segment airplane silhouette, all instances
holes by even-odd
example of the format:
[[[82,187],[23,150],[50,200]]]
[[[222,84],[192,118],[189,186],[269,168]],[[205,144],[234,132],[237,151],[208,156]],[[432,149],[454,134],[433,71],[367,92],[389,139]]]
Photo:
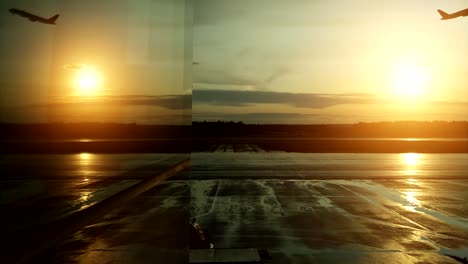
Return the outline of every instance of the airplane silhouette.
[[[59,14],[56,14],[56,15],[49,18],[48,19],[41,17],[35,15],[22,10],[14,9],[16,8],[12,8],[8,10],[10,13],[24,17],[29,19],[30,21],[35,22],[37,21],[41,23],[53,25],[56,25],[55,21],[56,21],[59,16]]]
[[[466,257],[462,258],[457,256],[446,254],[445,255],[459,262],[460,263],[464,264],[468,264],[468,261]]]
[[[439,9],[437,10],[440,15],[442,16],[441,20],[444,20],[456,18],[462,16],[468,16],[468,8],[451,14],[447,14],[447,13]]]

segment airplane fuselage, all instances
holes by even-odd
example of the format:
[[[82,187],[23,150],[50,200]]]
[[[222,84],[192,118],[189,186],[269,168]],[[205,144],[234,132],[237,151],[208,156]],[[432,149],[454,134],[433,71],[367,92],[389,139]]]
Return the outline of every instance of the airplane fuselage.
[[[463,16],[468,16],[468,8],[451,14],[448,14],[440,10],[438,10],[442,17],[441,19],[444,20],[451,19]]]
[[[9,9],[9,12],[15,15],[16,15],[27,18],[31,21],[33,22],[37,22],[36,21],[41,23],[54,25],[56,24],[55,21],[57,19],[58,15],[55,16],[48,19],[30,13],[23,10],[15,9],[16,8],[13,8]]]

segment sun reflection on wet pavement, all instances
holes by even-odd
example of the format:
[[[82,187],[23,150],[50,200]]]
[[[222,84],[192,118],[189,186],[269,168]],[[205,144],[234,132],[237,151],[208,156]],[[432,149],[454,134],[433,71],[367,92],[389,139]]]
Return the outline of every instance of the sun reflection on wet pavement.
[[[415,153],[405,153],[400,155],[402,155],[402,162],[404,166],[403,173],[405,175],[409,176],[413,176],[418,175],[418,166],[421,165],[421,154]]]
[[[468,168],[463,161],[468,161],[468,155],[449,156],[412,153],[380,155],[265,153],[226,153],[221,154],[192,153],[192,170],[189,178],[168,181],[159,187],[151,190],[130,206],[116,209],[79,232],[83,237],[72,239],[71,244],[78,243],[80,247],[72,248],[72,252],[83,252],[75,256],[74,261],[83,262],[101,261],[123,257],[139,263],[152,263],[136,256],[151,254],[155,257],[164,255],[168,252],[173,255],[164,259],[168,263],[179,263],[181,252],[163,245],[176,236],[184,236],[178,224],[186,209],[210,235],[216,248],[257,248],[268,249],[273,258],[270,263],[459,263],[452,257],[467,257],[468,237],[468,205],[468,183],[466,179]],[[64,257],[70,254],[68,243],[58,253]],[[450,177],[433,177],[446,169]]]
[[[4,241],[8,241],[6,251],[12,253],[3,257],[10,263],[7,259],[17,257],[28,252],[19,253],[23,247],[30,249],[39,244],[33,242],[42,231],[48,231],[42,227],[54,227],[57,222],[68,219],[80,211],[82,216],[85,209],[127,189],[188,157],[184,154],[104,154],[80,153],[78,154],[50,155],[11,155],[0,159],[2,173],[0,203],[1,208],[6,212],[0,220],[2,225],[6,230],[3,234]],[[46,244],[50,238],[46,236],[41,238],[42,242]]]
[[[121,258],[137,263],[151,263],[155,258],[166,256],[167,263],[176,263],[181,257],[183,231],[180,227],[188,215],[197,216],[197,221],[210,235],[216,248],[267,248],[273,256],[271,263],[458,263],[446,254],[463,258],[467,256],[468,240],[468,155],[438,155],[411,153],[370,155],[364,154],[229,153],[219,154],[193,153],[192,158],[192,169],[190,177],[167,181],[160,186],[150,190],[130,205],[117,208],[74,234],[54,253],[54,257],[61,256],[60,262],[80,262],[105,261]],[[92,202],[101,194],[85,185],[79,188],[79,206]],[[84,159],[79,171],[92,170],[94,165],[101,157],[92,155]],[[128,187],[126,182],[114,183],[118,190]],[[80,173],[79,182],[89,179],[91,186],[93,179]],[[153,256],[152,260],[141,256]],[[406,175],[407,170],[415,170]]]
[[[407,209],[414,212],[416,207],[420,206],[420,201],[416,198],[417,194],[417,192],[413,191],[407,191],[402,193],[405,195],[405,199],[407,200],[409,204],[405,206]]]
[[[273,263],[422,263],[457,263],[440,252],[468,247],[468,227],[462,224],[468,220],[468,187],[465,178],[468,167],[463,163],[451,164],[451,158],[468,160],[468,155],[451,156],[411,153],[380,155],[318,154],[279,154],[236,155],[237,161],[230,161],[231,154],[213,156],[199,152],[193,159],[192,177],[202,181],[192,185],[192,207],[195,214],[200,214],[199,222],[214,233],[215,245],[221,247],[237,247],[248,246],[273,249],[273,255],[278,261]],[[309,171],[315,169],[325,173],[321,175],[341,175],[341,168],[347,168],[351,173],[338,179],[323,177],[304,179],[304,175],[312,175]],[[437,165],[445,162],[453,166],[446,171],[442,171],[441,176],[451,173],[456,179],[433,179],[440,169]],[[221,189],[218,180],[211,180],[210,174],[223,177]],[[269,170],[271,179],[263,174],[263,170]],[[295,165],[288,167],[289,171],[282,169],[287,163]],[[359,156],[366,160],[366,164],[360,163]],[[328,206],[321,206],[326,199]]]
[[[93,156],[93,154],[85,152],[78,154],[78,157],[82,165],[83,164],[85,165],[88,164],[88,161],[92,160]]]

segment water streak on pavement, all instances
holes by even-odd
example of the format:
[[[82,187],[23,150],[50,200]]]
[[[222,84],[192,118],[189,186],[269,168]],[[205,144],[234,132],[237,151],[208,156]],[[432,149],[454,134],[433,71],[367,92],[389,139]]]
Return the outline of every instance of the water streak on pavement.
[[[137,197],[131,204],[117,208],[72,235],[50,256],[46,256],[49,263],[100,263],[107,262],[130,263],[153,263],[164,258],[165,263],[183,263],[188,261],[187,245],[188,233],[187,226],[190,216],[194,216],[211,238],[216,248],[261,248],[270,250],[273,258],[271,263],[459,263],[452,256],[462,258],[468,256],[468,154],[306,154],[292,153],[226,152],[232,149],[224,146],[220,153],[192,153],[192,168]],[[118,179],[133,180],[132,174],[125,174]]]
[[[468,244],[468,154],[422,154],[414,153],[392,154],[309,154],[287,153],[248,154],[244,153],[194,153],[192,159],[191,209],[201,225],[208,228],[216,247],[248,247],[267,248],[272,252],[274,263],[396,263],[458,263],[453,259],[443,254],[465,257]]]

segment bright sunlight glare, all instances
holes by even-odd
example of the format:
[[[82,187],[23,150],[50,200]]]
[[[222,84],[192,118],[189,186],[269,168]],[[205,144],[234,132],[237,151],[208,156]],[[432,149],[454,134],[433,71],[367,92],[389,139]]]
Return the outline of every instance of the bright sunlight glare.
[[[94,69],[90,67],[87,67],[77,71],[75,82],[75,87],[76,85],[78,95],[95,95],[98,91],[101,85],[102,79],[99,73]]]
[[[413,166],[417,165],[419,162],[420,154],[416,153],[403,153],[402,156],[403,160],[406,165]]]
[[[408,96],[423,95],[427,93],[427,83],[429,80],[429,75],[427,69],[415,64],[405,64],[397,67],[394,72],[394,85],[395,90],[398,95]]]
[[[414,175],[418,174],[418,168],[421,162],[421,155],[417,153],[404,153],[401,155],[401,159],[404,166],[402,172],[406,175]]]

